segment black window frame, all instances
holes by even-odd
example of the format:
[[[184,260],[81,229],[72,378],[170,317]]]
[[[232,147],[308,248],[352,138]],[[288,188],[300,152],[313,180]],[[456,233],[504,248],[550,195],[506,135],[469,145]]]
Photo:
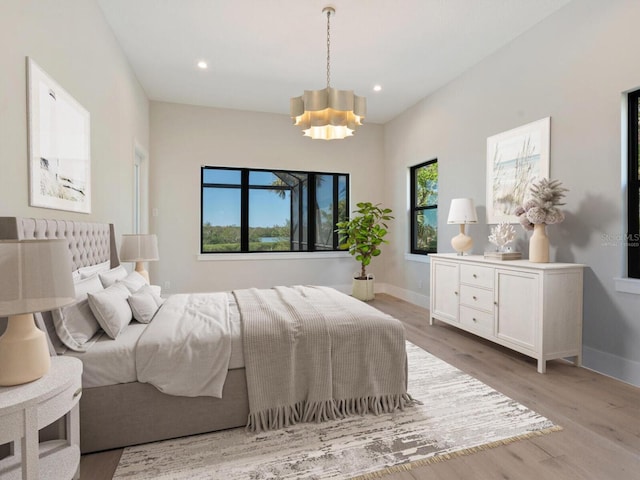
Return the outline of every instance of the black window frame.
[[[640,115],[639,111],[640,99],[640,90],[636,90],[628,94],[628,149],[627,172],[627,214],[628,212],[626,241],[627,249],[627,274],[629,278],[633,278],[640,279],[640,190],[639,167],[640,142],[639,129]]]
[[[305,253],[335,251],[340,251],[338,234],[334,232],[332,236],[332,248],[327,248],[323,244],[320,249],[316,242],[316,220],[315,216],[316,180],[317,176],[333,176],[333,215],[335,223],[349,217],[350,193],[350,177],[348,173],[305,171],[282,169],[252,168],[240,167],[202,165],[201,169],[200,190],[201,195],[200,208],[200,254],[209,255],[234,253],[238,254],[255,253],[261,254],[278,253]],[[249,192],[253,189],[266,189],[270,190],[287,187],[250,185],[249,180],[251,172],[285,173],[293,175],[306,176],[307,189],[306,228],[306,241],[304,241],[303,228],[299,228],[297,243],[306,249],[293,249],[294,240],[292,231],[289,250],[250,250],[249,205]],[[204,251],[203,233],[204,219],[204,196],[205,188],[233,188],[240,189],[240,250],[221,251],[215,252]],[[240,185],[213,183],[205,183],[205,174],[206,170],[224,170],[239,171],[241,176]],[[341,218],[339,209],[340,187],[339,177],[345,177],[344,187],[346,197],[345,210]],[[303,200],[300,195],[298,207],[300,212],[299,221],[302,226]]]
[[[410,254],[427,255],[431,253],[437,253],[437,238],[436,241],[436,248],[432,250],[428,250],[418,249],[416,246],[416,239],[417,229],[416,220],[418,212],[427,210],[438,209],[438,203],[426,206],[418,206],[416,203],[416,171],[421,168],[425,167],[429,165],[438,163],[438,159],[436,158],[410,167],[410,248]]]

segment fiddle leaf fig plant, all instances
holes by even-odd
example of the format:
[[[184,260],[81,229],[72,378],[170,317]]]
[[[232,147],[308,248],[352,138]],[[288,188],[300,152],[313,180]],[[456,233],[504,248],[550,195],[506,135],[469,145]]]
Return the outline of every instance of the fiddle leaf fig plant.
[[[392,210],[387,208],[382,208],[379,203],[375,205],[369,202],[359,202],[354,212],[355,216],[348,220],[336,223],[340,243],[339,248],[348,251],[361,265],[360,276],[356,279],[367,279],[366,267],[370,264],[373,257],[379,256],[381,252],[380,247],[382,243],[388,243],[384,238],[388,232],[386,222],[393,219]]]

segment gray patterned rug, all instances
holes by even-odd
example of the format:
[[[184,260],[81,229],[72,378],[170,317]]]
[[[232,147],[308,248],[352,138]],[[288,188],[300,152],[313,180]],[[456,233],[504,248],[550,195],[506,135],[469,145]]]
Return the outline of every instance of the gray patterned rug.
[[[302,424],[282,430],[250,435],[242,428],[125,448],[114,479],[156,480],[203,479],[326,479],[375,478],[389,472],[398,471],[509,443],[516,440],[559,430],[552,422],[412,344],[407,343],[409,363],[409,392],[421,403],[402,412],[378,416],[368,415],[319,424]]]

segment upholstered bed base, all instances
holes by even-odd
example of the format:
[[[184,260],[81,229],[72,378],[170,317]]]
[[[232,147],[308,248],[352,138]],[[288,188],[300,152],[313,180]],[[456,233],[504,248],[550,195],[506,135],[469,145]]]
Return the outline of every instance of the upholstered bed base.
[[[246,425],[249,409],[245,373],[245,369],[235,369],[228,372],[221,400],[210,397],[184,397],[167,395],[160,392],[152,385],[137,382],[85,389],[80,402],[81,452],[86,453],[172,438],[238,427]]]
[[[221,399],[206,397],[182,397],[163,394],[151,385],[137,382],[84,389],[80,402],[81,452],[86,453],[242,426],[246,425],[248,414],[248,400],[245,373],[244,369],[229,370]],[[71,252],[73,269],[92,265],[110,260],[112,268],[119,265],[113,225],[97,223],[10,217],[0,217],[0,239],[67,238]],[[55,438],[60,427],[55,425],[43,434],[43,439]]]

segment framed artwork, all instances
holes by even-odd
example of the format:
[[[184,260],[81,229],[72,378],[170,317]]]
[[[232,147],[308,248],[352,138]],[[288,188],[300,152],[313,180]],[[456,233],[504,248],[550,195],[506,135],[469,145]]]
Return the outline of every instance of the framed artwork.
[[[517,207],[521,205],[532,183],[541,178],[548,178],[549,173],[550,117],[542,119],[513,129],[487,138],[487,170],[486,201],[487,223],[494,224],[502,222],[517,223],[518,220],[514,213]]]
[[[83,213],[91,213],[90,138],[90,117],[89,112],[42,70],[31,58],[27,58],[28,104],[28,126],[30,201],[31,206],[73,211]]]

